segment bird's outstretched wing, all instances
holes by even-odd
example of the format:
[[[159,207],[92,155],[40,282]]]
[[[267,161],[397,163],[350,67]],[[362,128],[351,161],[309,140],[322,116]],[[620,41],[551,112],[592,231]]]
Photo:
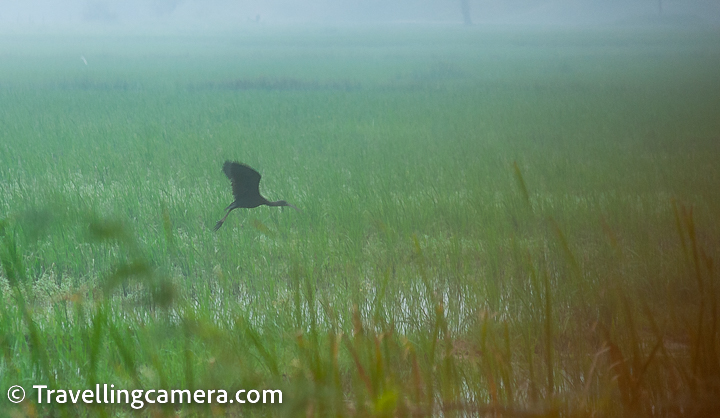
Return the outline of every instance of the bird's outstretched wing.
[[[259,183],[261,179],[261,175],[256,171],[247,165],[236,162],[226,161],[223,166],[223,171],[227,177],[231,180],[233,194],[236,201],[241,201],[247,199],[252,199],[259,195]]]

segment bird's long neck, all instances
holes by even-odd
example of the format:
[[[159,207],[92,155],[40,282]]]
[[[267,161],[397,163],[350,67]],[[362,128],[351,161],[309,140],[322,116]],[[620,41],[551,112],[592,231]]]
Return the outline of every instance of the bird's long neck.
[[[298,211],[299,211],[299,209],[293,205],[283,200],[279,200],[279,201],[270,202],[272,201],[266,201],[266,205],[271,206],[285,206],[290,207]]]
[[[268,206],[278,207],[279,206],[289,206],[289,205],[286,201],[282,200],[276,201],[267,201],[267,199],[265,204]]]

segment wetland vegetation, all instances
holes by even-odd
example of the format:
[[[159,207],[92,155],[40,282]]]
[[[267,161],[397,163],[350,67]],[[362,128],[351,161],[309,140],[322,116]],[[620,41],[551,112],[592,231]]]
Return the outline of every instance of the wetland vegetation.
[[[720,37],[717,32],[663,29],[560,31],[465,28],[361,27],[350,29],[248,29],[220,35],[6,36],[0,42],[0,389],[22,384],[29,394],[21,404],[0,400],[2,413],[36,416],[125,416],[136,412],[127,405],[39,405],[31,385],[84,390],[104,383],[127,389],[282,389],[283,405],[149,405],[139,412],[145,416],[197,415],[262,416],[699,416],[720,408],[720,363],[717,264],[720,253]],[[269,200],[287,199],[303,212],[265,207],[235,210],[219,232],[212,229],[232,196],[221,168],[225,160],[243,161],[263,174],[261,190]]]

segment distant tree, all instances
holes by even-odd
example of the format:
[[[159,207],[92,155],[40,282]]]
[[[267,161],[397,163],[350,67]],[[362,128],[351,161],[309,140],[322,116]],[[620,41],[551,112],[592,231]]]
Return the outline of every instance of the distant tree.
[[[183,0],[151,0],[151,7],[156,16],[160,17],[169,15],[181,4]]]
[[[472,25],[472,23],[470,11],[469,0],[460,0],[461,4],[461,9],[464,21],[464,24],[467,26]]]
[[[117,21],[117,15],[112,10],[109,4],[103,1],[87,1],[83,11],[83,19],[87,21],[103,22],[107,23]]]

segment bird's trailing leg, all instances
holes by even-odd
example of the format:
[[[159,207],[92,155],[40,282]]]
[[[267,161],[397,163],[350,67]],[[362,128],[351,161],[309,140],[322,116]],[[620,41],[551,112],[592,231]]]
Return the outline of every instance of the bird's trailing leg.
[[[226,214],[222,219],[217,222],[214,228],[214,231],[216,231],[222,226],[224,222],[227,218],[232,209],[229,209]]]

